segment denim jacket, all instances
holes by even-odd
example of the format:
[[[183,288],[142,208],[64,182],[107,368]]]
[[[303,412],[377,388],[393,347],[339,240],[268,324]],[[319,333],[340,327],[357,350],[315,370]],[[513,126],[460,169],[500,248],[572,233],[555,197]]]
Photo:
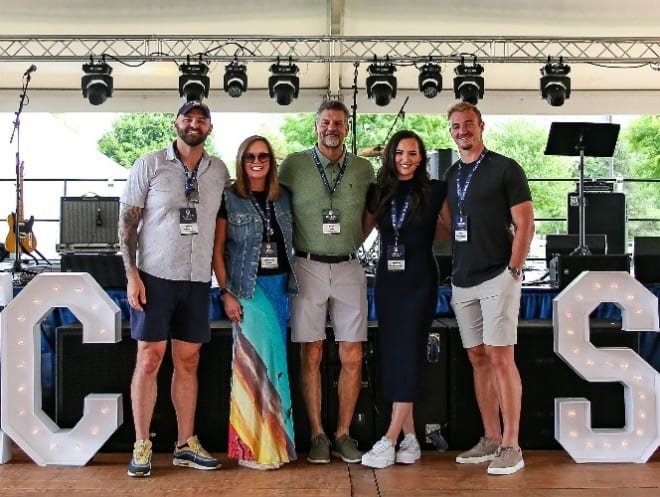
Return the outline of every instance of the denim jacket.
[[[227,187],[223,193],[228,219],[227,227],[226,248],[228,254],[227,267],[227,287],[230,292],[238,297],[251,299],[254,294],[258,270],[263,229],[263,221],[249,198],[243,198],[236,195],[231,187]],[[288,287],[289,293],[297,293],[298,285],[294,270],[293,246],[292,241],[292,217],[290,193],[282,188],[279,200],[273,203],[276,220],[284,236],[286,254],[291,270]]]

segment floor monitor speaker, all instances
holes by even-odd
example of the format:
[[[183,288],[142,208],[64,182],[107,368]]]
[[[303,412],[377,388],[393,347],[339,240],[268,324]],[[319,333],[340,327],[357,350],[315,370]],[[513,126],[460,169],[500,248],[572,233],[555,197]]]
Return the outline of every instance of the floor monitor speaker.
[[[635,278],[642,283],[646,285],[651,285],[660,284],[660,236],[635,236],[633,243],[633,265]]]

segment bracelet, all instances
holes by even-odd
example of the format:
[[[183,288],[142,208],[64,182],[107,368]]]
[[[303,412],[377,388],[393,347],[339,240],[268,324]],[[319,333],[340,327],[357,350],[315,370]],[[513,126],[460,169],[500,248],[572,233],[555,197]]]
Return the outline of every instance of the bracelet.
[[[224,296],[225,294],[229,293],[229,290],[225,287],[221,288],[220,287],[219,292],[220,296]]]

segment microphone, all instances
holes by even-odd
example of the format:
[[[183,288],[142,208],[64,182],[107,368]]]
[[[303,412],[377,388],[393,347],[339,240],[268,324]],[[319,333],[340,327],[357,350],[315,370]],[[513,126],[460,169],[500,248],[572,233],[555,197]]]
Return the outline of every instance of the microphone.
[[[37,69],[36,65],[32,64],[25,72],[23,76],[25,77],[30,75],[31,73],[36,71]]]

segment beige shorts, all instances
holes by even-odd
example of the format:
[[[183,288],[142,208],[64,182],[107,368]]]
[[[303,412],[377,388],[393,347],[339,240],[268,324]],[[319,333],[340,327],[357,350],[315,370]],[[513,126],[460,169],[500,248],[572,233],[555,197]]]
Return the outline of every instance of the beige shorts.
[[[334,330],[335,341],[358,342],[367,341],[367,301],[366,278],[360,263],[356,260],[333,264],[319,262],[300,257],[295,257],[295,270],[299,284],[299,293],[292,297],[290,302],[291,336],[292,342],[313,342],[325,339],[328,311]]]
[[[452,286],[452,295],[451,302],[459,327],[461,337],[464,348],[470,348],[483,344],[495,346],[502,346],[513,345],[517,343],[517,331],[522,281],[514,279],[506,268],[501,274],[475,286],[464,288]]]

